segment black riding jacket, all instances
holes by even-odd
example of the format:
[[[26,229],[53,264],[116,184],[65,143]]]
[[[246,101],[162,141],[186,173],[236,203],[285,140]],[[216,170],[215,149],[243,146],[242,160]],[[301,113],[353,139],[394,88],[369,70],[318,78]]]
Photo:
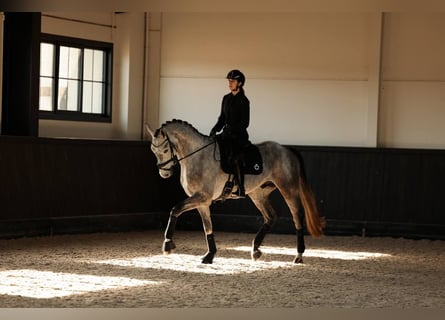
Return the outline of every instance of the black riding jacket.
[[[222,135],[226,138],[241,144],[247,142],[249,137],[248,134],[247,129],[249,125],[250,117],[250,103],[247,97],[246,97],[243,88],[235,95],[228,93],[223,97],[221,107],[221,112],[215,125],[211,131],[215,133],[223,129]]]

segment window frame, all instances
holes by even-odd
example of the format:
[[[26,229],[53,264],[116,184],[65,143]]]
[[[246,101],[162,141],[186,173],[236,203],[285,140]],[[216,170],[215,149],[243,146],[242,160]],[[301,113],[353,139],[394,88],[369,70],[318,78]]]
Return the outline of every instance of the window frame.
[[[53,111],[42,110],[38,107],[40,119],[76,121],[93,122],[112,122],[112,100],[113,62],[113,43],[63,36],[45,33],[41,33],[40,44],[45,43],[53,44],[55,49],[53,63],[53,77],[54,83],[52,93]],[[102,113],[91,113],[79,111],[58,110],[57,104],[58,96],[58,88],[60,79],[59,74],[60,46],[75,47],[73,48],[100,50],[104,52],[105,61],[104,80],[105,85],[103,95],[103,109]],[[80,80],[79,104],[82,104],[83,98],[82,93],[84,80],[82,76]],[[39,71],[39,80],[42,77]],[[78,68],[83,68],[82,63]]]

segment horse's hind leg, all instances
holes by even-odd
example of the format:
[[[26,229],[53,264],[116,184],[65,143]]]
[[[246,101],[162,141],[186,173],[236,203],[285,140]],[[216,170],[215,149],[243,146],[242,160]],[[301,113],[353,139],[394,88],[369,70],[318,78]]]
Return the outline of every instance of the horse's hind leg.
[[[303,263],[303,254],[305,250],[304,231],[302,223],[303,217],[300,213],[299,207],[298,194],[291,191],[285,190],[280,190],[281,193],[292,215],[293,221],[296,228],[297,238],[297,250],[298,254],[293,261],[295,263]]]
[[[301,229],[297,229],[297,251],[298,253],[293,262],[296,263],[303,263],[303,254],[305,250],[304,235],[304,231],[302,227]]]
[[[276,188],[273,186],[267,186],[269,187],[264,187],[255,192],[249,194],[249,196],[253,202],[259,210],[263,216],[264,221],[263,224],[257,233],[253,241],[252,246],[251,256],[253,260],[257,260],[261,257],[262,253],[259,249],[266,235],[277,218],[277,215],[269,200],[269,194]]]
[[[257,260],[262,256],[262,252],[259,248],[261,245],[266,235],[270,230],[271,226],[271,224],[265,222],[257,233],[253,241],[252,246],[251,256],[253,260]]]

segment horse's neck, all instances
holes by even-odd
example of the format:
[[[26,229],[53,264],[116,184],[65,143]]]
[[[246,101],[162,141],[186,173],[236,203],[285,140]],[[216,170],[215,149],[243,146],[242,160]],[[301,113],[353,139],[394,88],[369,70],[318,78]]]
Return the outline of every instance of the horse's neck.
[[[174,145],[176,150],[179,157],[183,157],[203,146],[206,142],[205,137],[203,136],[192,133],[176,133],[171,136],[171,141]]]

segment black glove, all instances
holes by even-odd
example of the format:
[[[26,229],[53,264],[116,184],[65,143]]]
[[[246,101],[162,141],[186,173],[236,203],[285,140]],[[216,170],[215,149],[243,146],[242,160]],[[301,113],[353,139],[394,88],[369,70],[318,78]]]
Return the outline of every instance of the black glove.
[[[212,129],[209,135],[211,137],[212,137],[216,136],[216,132],[217,133],[215,129]]]

